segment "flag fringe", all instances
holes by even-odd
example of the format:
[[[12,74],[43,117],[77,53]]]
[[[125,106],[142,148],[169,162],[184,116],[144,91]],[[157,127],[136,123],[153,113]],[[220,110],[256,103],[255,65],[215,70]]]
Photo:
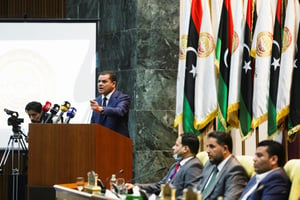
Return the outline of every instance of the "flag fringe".
[[[216,108],[215,110],[210,113],[211,114],[206,115],[206,118],[204,120],[200,121],[198,121],[195,117],[195,120],[194,125],[195,129],[200,130],[204,128],[213,120],[214,120],[214,118],[218,116],[218,111]]]
[[[288,107],[290,106],[287,106],[285,107],[279,111],[277,112],[276,121],[277,126],[283,123],[286,117],[288,116],[290,108]]]
[[[288,135],[289,137],[287,138],[291,138],[291,136],[293,136],[300,131],[300,124],[297,125],[293,127],[293,128],[288,131]]]
[[[251,137],[253,135],[254,131],[254,129],[250,129],[249,133],[248,131],[246,135],[243,135],[243,133],[241,129],[240,128],[240,132],[241,140],[244,141]]]
[[[264,114],[257,118],[252,120],[251,127],[253,129],[257,128],[258,126],[267,120],[268,116],[267,112],[266,114]]]
[[[223,127],[224,127],[226,133],[227,132],[228,133],[231,129],[231,127],[227,125],[227,122],[224,117],[221,111],[219,104],[218,105],[218,117]]]
[[[239,128],[239,121],[238,112],[239,106],[239,102],[236,103],[228,105],[227,112],[227,121],[230,125],[230,126],[235,128]]]
[[[174,128],[177,128],[180,123],[182,123],[183,115],[181,112],[175,119],[174,122]]]

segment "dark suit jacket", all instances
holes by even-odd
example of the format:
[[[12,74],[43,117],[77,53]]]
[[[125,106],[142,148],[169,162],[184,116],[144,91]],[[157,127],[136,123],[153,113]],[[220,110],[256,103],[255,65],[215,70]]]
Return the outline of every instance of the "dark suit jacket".
[[[258,184],[257,188],[248,198],[248,200],[262,200],[260,199],[267,200],[288,200],[291,183],[288,177],[285,172],[282,168],[278,168],[270,173]],[[249,190],[255,183],[256,177],[255,179],[255,175],[249,182],[246,187],[241,197],[249,191]]]
[[[171,182],[172,185],[175,186],[176,190],[176,197],[182,196],[183,192],[183,189],[188,188],[194,188],[197,184],[199,182],[203,167],[202,163],[200,162],[198,158],[194,157],[186,162],[180,169],[176,174]],[[170,168],[167,174],[163,179],[156,183],[142,184],[135,184],[138,186],[142,189],[143,189],[148,193],[153,194],[153,193],[157,195],[159,194],[161,189],[161,185],[164,184],[168,183],[168,180],[175,167],[177,163],[174,163]]]
[[[218,173],[214,183],[212,183],[210,189],[202,199],[216,199],[220,196],[224,197],[224,200],[234,200],[239,198],[243,191],[247,183],[248,179],[247,173],[243,167],[236,158],[232,155],[219,173]],[[203,170],[201,179],[197,189],[202,192],[215,166],[209,160],[205,165]]]
[[[124,135],[124,136],[129,137],[128,123],[128,119],[130,102],[130,97],[126,94],[124,94],[118,91],[115,91],[111,96],[107,105],[102,113],[94,112],[93,113],[91,119],[91,123],[97,123],[102,125]],[[96,98],[96,100],[100,106],[101,104],[102,106],[102,95],[101,95]]]

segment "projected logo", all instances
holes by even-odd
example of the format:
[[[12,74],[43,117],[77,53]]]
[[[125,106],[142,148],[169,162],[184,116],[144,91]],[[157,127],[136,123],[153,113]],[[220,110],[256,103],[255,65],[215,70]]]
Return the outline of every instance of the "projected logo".
[[[3,51],[3,48],[1,48],[0,57],[0,83],[1,107],[1,111],[5,108],[15,109],[19,109],[18,106],[23,111],[26,105],[29,101],[43,99],[47,96],[54,93],[54,83],[55,85],[54,73],[49,63],[37,52],[27,49],[18,49]]]

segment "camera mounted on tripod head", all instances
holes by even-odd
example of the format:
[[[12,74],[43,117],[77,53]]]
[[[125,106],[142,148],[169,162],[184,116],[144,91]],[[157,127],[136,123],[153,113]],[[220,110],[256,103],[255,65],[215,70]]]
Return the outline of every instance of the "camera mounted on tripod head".
[[[20,128],[20,124],[24,122],[24,119],[22,118],[18,118],[19,115],[18,112],[9,110],[5,108],[4,110],[6,113],[7,114],[11,116],[8,119],[8,125],[13,127],[13,132],[15,133],[19,133],[21,126]]]

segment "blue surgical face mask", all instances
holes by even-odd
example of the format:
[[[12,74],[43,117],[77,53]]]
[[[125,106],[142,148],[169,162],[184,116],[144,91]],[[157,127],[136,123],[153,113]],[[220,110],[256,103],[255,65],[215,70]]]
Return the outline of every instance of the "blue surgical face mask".
[[[173,155],[173,158],[176,159],[174,160],[178,162],[179,161],[183,158],[179,156],[178,155],[177,153]]]
[[[183,158],[180,156],[178,156],[178,154],[182,148],[182,147],[176,152],[178,153],[173,154],[173,158],[174,158],[176,162],[177,160],[177,162],[181,160]]]

